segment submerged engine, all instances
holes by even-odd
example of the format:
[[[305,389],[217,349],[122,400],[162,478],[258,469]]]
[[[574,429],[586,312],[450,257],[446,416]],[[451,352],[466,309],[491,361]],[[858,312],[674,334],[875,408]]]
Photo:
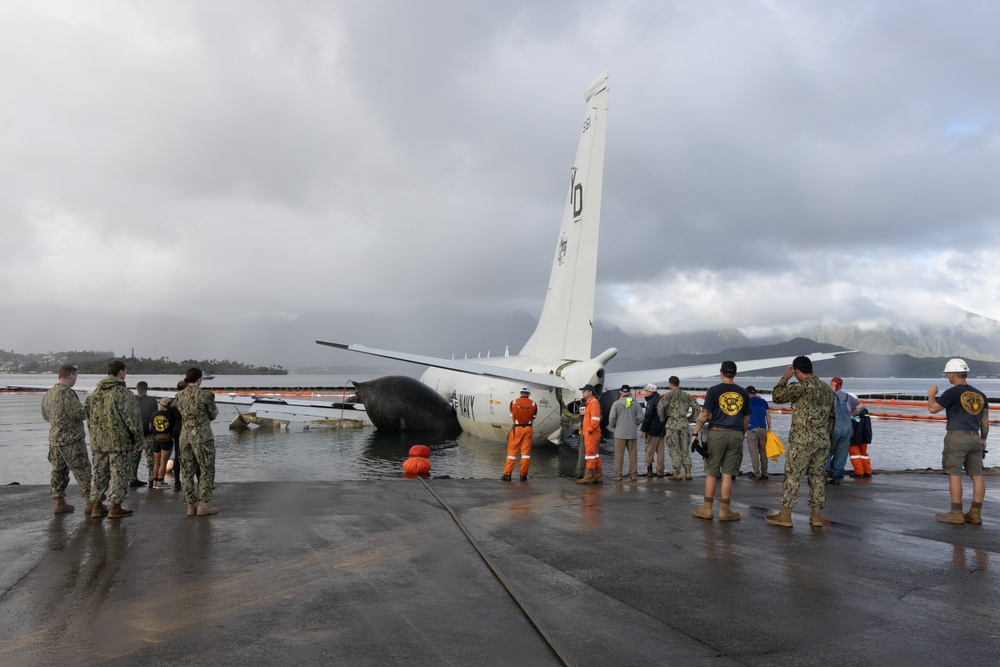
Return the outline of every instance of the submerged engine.
[[[376,428],[382,430],[406,432],[429,432],[447,435],[456,435],[461,432],[454,407],[434,390],[416,379],[405,376],[387,376],[366,382],[354,382],[358,396],[365,407],[366,412]]]

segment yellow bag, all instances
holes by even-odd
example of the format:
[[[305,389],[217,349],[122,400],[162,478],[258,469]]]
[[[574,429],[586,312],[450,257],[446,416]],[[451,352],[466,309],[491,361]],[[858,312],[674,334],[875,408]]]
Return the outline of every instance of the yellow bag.
[[[771,461],[776,462],[781,454],[785,453],[785,448],[781,440],[774,432],[769,430],[767,433],[765,448],[766,457]]]

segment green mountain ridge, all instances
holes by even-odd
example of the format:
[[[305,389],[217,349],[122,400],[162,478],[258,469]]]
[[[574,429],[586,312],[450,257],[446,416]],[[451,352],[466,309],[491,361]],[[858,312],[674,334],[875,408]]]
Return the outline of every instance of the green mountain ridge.
[[[52,352],[37,354],[21,354],[11,351],[0,350],[0,372],[22,374],[56,372],[61,365],[68,363],[75,365],[81,374],[106,374],[108,362],[118,359],[124,361],[130,373],[142,375],[183,375],[190,367],[198,367],[207,373],[231,375],[284,375],[289,372],[280,366],[256,366],[228,360],[185,360],[178,362],[162,357],[156,359],[140,357],[118,357],[109,351],[84,351]]]

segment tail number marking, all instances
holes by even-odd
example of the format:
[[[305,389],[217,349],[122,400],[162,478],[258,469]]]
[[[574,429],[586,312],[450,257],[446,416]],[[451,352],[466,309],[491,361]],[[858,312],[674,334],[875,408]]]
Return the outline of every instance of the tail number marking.
[[[571,186],[571,199],[573,210],[574,221],[578,221],[583,214],[584,198],[583,185],[576,182],[577,171],[575,167],[572,171]]]

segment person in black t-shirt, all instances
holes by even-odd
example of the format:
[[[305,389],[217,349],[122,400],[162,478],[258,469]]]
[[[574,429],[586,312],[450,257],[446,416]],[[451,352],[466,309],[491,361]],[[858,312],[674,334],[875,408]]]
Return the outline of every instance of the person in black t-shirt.
[[[692,440],[696,439],[707,422],[709,431],[707,445],[709,454],[705,463],[705,481],[704,504],[692,510],[692,516],[712,520],[714,497],[717,483],[716,476],[721,470],[720,521],[735,521],[740,519],[740,513],[731,511],[730,504],[733,478],[739,474],[742,461],[743,439],[751,416],[750,399],[748,392],[734,381],[737,371],[736,363],[724,360],[720,369],[721,382],[707,391],[703,406],[696,423]]]
[[[951,359],[946,365],[944,371],[951,386],[939,398],[937,384],[928,388],[928,408],[931,413],[946,412],[947,421],[942,458],[942,469],[949,477],[951,508],[949,512],[936,514],[936,519],[941,522],[959,524],[966,523],[981,524],[981,509],[985,494],[985,484],[983,478],[983,456],[986,452],[986,442],[989,430],[989,404],[984,393],[968,384],[967,379],[969,367],[962,359]],[[972,480],[973,494],[970,512],[962,514],[962,467]]]

